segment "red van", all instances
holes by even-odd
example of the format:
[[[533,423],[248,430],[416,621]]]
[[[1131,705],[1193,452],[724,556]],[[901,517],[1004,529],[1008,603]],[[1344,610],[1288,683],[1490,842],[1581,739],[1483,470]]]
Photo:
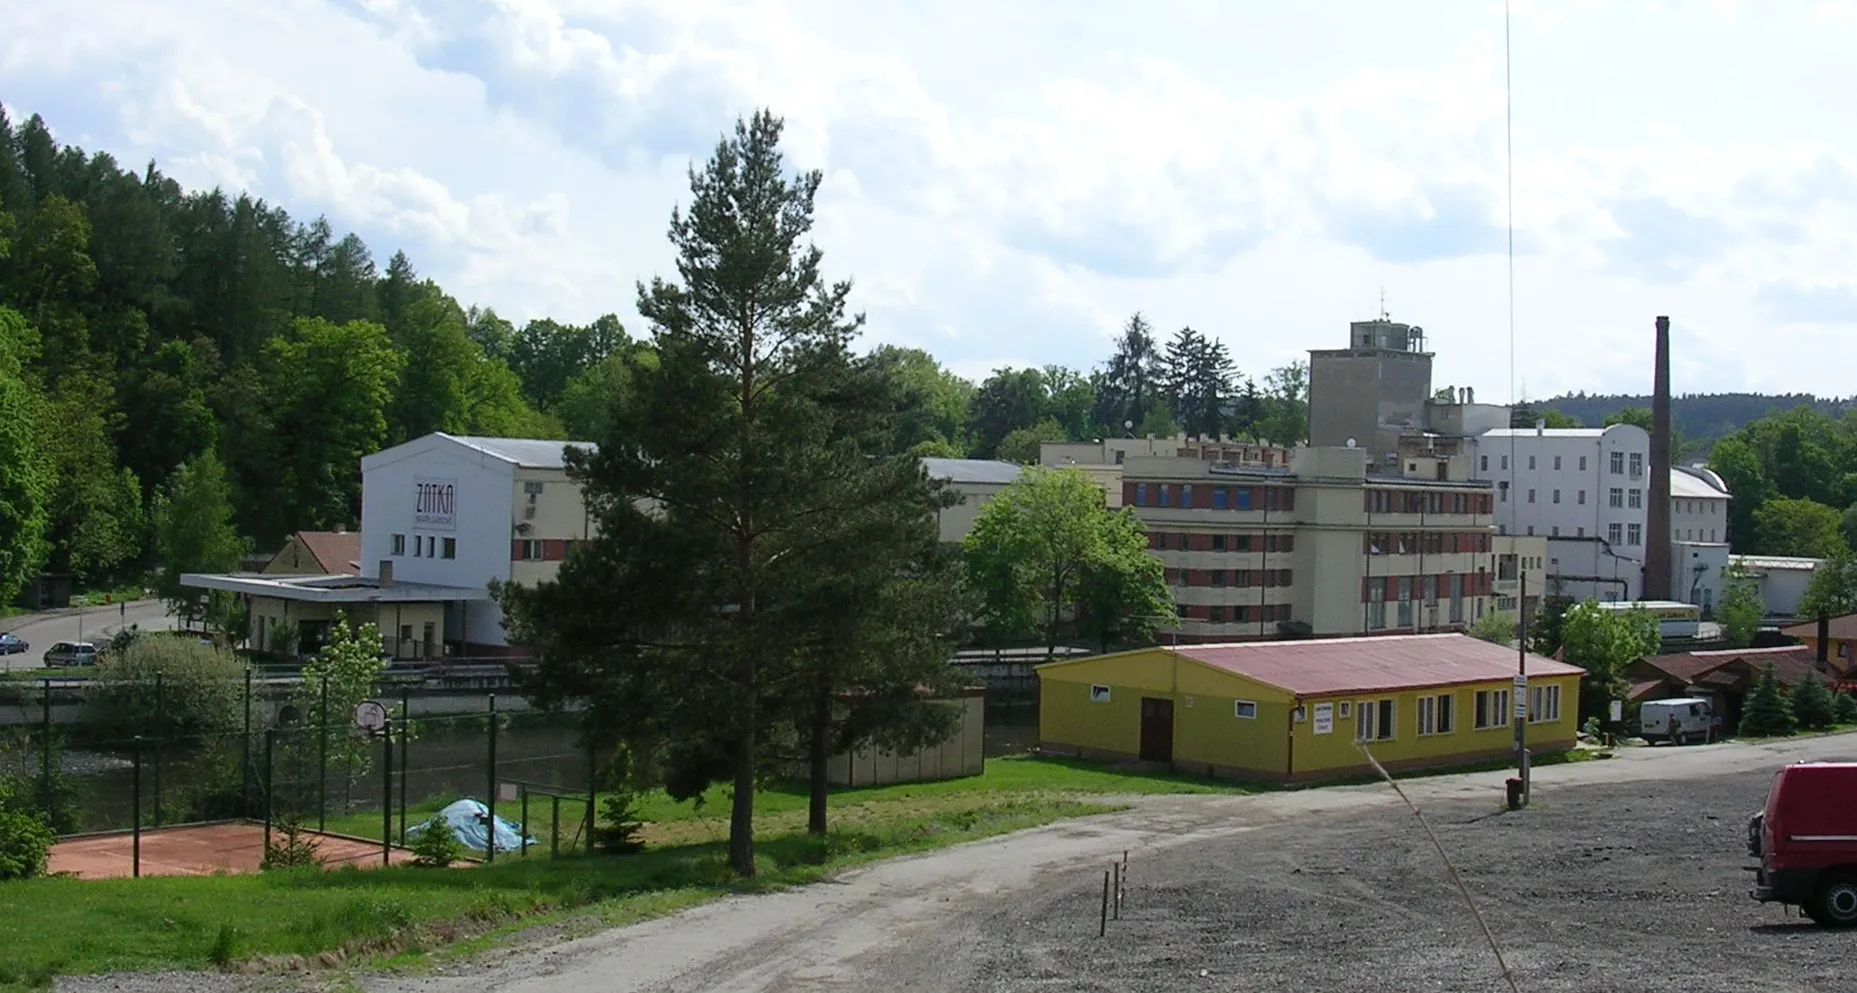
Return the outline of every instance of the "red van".
[[[1748,826],[1748,853],[1760,860],[1752,896],[1755,900],[1799,907],[1818,925],[1839,928],[1857,926],[1857,763],[1800,763],[1781,768],[1775,777],[1763,811],[1750,819]]]

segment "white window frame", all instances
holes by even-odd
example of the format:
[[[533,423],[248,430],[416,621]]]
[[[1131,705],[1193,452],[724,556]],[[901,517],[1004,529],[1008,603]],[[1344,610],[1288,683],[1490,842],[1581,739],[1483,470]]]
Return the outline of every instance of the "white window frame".
[[[1397,707],[1394,697],[1359,701],[1356,731],[1357,740],[1366,742],[1395,740],[1397,724]],[[1383,709],[1386,714],[1385,720],[1380,717]]]
[[[1421,696],[1418,701],[1418,735],[1423,736],[1449,735],[1455,732],[1455,706],[1453,693]]]
[[[1529,686],[1528,724],[1552,723],[1559,721],[1561,713],[1561,687],[1555,684]]]
[[[1474,729],[1479,730],[1491,730],[1511,727],[1513,718],[1510,709],[1512,705],[1511,690],[1506,688],[1476,691],[1474,698]]]
[[[404,556],[406,553],[406,536],[403,534],[393,534],[391,537],[391,549],[390,554],[394,556]]]
[[[1103,684],[1093,684],[1089,687],[1088,696],[1089,701],[1093,703],[1111,703],[1112,690],[1110,686]]]
[[[1258,705],[1255,701],[1243,700],[1234,700],[1234,715],[1235,719],[1253,720],[1257,718]]]
[[[1607,539],[1610,544],[1615,545],[1623,545],[1623,524],[1619,522],[1612,522],[1607,525]]]

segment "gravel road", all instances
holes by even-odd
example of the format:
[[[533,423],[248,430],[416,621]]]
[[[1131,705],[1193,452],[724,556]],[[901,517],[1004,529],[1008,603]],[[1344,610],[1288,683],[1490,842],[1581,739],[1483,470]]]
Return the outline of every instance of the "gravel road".
[[[1383,784],[1239,797],[1148,797],[1131,811],[1057,825],[847,872],[826,883],[775,894],[725,900],[670,917],[563,943],[520,947],[427,975],[358,977],[367,993],[664,993],[851,990],[964,991],[1227,989],[1316,991],[1505,990],[1489,950],[1418,822]],[[1857,935],[1821,932],[1746,898],[1742,829],[1778,765],[1804,759],[1857,759],[1857,736],[1770,744],[1624,750],[1613,760],[1538,769],[1534,807],[1517,814],[1499,812],[1502,773],[1468,774],[1403,782],[1449,849],[1525,991],[1857,991]],[[230,977],[114,977],[59,982],[60,990],[130,993],[203,993],[252,988]],[[1130,851],[1129,899],[1105,939],[1096,937],[1103,868]]]

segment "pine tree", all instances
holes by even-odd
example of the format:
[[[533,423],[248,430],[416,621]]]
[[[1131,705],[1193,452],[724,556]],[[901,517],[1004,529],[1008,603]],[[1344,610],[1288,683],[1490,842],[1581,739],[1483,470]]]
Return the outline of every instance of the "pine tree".
[[[1808,674],[1802,682],[1793,688],[1788,701],[1793,718],[1799,728],[1810,730],[1821,730],[1829,727],[1835,722],[1835,702],[1830,692],[1815,674]]]
[[[1753,691],[1746,699],[1739,732],[1744,737],[1774,737],[1791,735],[1794,730],[1794,715],[1787,705],[1778,684],[1773,665],[1769,663],[1765,667]]]
[[[1148,422],[1162,398],[1164,377],[1162,357],[1153,335],[1152,325],[1138,312],[1130,317],[1103,374],[1097,395],[1096,420],[1114,437],[1134,432]]]
[[[1837,724],[1842,725],[1857,724],[1857,697],[1848,691],[1836,693],[1834,707],[1834,719]]]

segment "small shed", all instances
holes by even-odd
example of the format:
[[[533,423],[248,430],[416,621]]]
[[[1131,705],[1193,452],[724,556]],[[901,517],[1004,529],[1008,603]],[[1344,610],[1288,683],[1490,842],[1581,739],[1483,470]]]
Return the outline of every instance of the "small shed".
[[[1184,772],[1289,783],[1352,777],[1372,771],[1362,744],[1390,771],[1456,765],[1512,755],[1518,655],[1514,650],[1455,633],[1157,647],[1040,665],[1039,744],[1045,752],[1113,761],[1140,761]],[[1580,667],[1530,654],[1525,662],[1526,742],[1537,754],[1572,749],[1577,740]]]

